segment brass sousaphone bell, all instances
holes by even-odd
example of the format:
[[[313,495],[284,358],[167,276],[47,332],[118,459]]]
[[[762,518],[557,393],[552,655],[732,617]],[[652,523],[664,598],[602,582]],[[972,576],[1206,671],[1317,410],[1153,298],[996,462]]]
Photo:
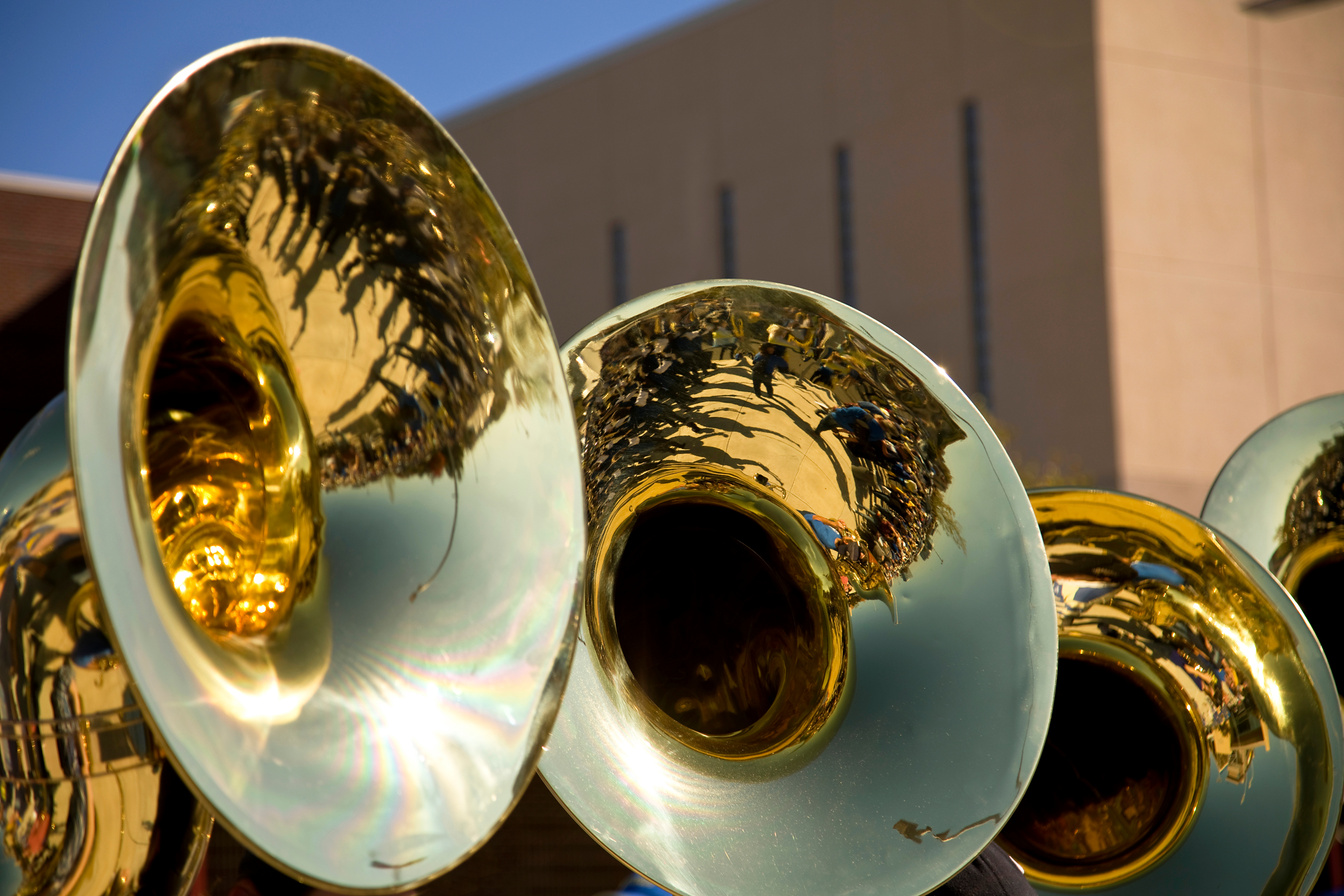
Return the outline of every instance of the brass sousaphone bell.
[[[1329,666],[1311,628],[1275,578],[1235,542],[1187,514],[1141,498],[1098,490],[1044,490],[1030,493],[1051,565],[1059,627],[1059,679],[1046,750],[1021,804],[999,839],[1040,892],[1156,893],[1307,894],[1321,871],[1332,837],[1344,782],[1344,735]]]
[[[590,541],[578,647],[569,686],[540,768],[552,791],[602,845],[661,886],[682,894],[920,894],[961,870],[998,833],[1029,781],[1044,738],[1054,685],[1056,638],[1048,569],[1033,515],[1017,474],[983,418],[943,371],[894,333],[851,308],[803,290],[760,282],[712,281],[669,288],[627,303],[582,331],[563,349],[581,436]]]
[[[75,283],[66,407],[53,406],[0,461],[6,527],[0,537],[8,683],[3,709],[5,844],[28,893],[168,893],[190,879],[203,839],[197,838],[171,873],[149,877],[170,844],[154,806],[165,757],[214,816],[250,848],[298,878],[332,890],[393,892],[452,868],[496,828],[527,782],[553,719],[573,650],[575,588],[583,550],[581,487],[572,421],[551,331],[520,248],[476,172],[438,123],[395,85],[353,58],[305,41],[256,41],[219,50],[180,73],[145,110],[116,156],[95,203]]]
[[[1344,667],[1343,619],[1344,599],[1344,393],[1311,400],[1277,415],[1252,434],[1229,458],[1210,489],[1201,512],[1203,518],[1238,541],[1280,580],[1311,622],[1337,672]]]

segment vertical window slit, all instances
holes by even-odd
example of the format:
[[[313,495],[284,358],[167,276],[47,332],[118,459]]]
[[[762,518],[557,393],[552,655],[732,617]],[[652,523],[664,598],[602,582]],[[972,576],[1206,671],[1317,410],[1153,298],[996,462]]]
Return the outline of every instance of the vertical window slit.
[[[856,286],[855,282],[852,212],[851,166],[849,148],[842,145],[836,149],[835,156],[836,189],[838,216],[838,227],[841,283],[840,296],[845,303],[853,306],[857,306]]]
[[[990,355],[983,226],[983,202],[978,105],[973,99],[963,105],[963,137],[968,247],[976,389],[987,407],[992,407],[992,386],[990,372]]]
[[[613,305],[619,305],[628,300],[626,241],[625,227],[621,222],[615,222],[611,228],[611,244],[613,301]]]
[[[721,249],[722,275],[725,278],[736,278],[735,238],[734,193],[732,186],[722,186],[719,193],[720,240]]]

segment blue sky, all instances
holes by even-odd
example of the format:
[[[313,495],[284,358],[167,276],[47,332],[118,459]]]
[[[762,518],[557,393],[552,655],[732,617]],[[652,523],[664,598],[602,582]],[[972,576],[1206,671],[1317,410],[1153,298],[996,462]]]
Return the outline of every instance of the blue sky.
[[[240,0],[208,4],[194,0],[122,2],[99,0],[0,0],[0,170],[98,182],[136,115],[175,72],[214,49],[240,40],[270,36],[300,37],[323,42],[358,56],[397,82],[436,115],[455,113],[723,4],[723,0],[376,0],[358,3],[347,0]]]

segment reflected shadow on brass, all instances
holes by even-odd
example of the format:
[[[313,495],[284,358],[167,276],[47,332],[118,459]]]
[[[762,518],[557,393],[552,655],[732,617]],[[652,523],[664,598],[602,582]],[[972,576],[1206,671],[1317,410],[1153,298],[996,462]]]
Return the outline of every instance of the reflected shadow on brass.
[[[1026,797],[999,839],[1039,888],[1077,891],[1129,886],[1142,893],[1182,892],[1187,869],[1214,858],[1202,852],[1212,837],[1248,867],[1237,877],[1246,892],[1305,893],[1314,881],[1333,831],[1333,806],[1340,792],[1340,722],[1322,653],[1297,610],[1267,574],[1234,545],[1179,511],[1117,493],[1049,490],[1031,493],[1052,570],[1060,638],[1060,673],[1053,719],[1044,754]],[[1249,796],[1291,801],[1291,817],[1271,822],[1247,806]]]
[[[594,524],[588,621],[596,649],[613,680],[621,683],[636,705],[659,707],[656,716],[674,738],[722,758],[757,758],[805,741],[822,728],[841,700],[848,660],[848,610],[863,600],[882,600],[896,617],[893,586],[915,560],[931,556],[931,538],[940,525],[956,538],[956,516],[942,499],[952,477],[942,454],[966,434],[909,369],[835,318],[821,301],[799,293],[725,285],[709,287],[570,348],[571,378],[582,438],[589,516]],[[634,567],[652,560],[656,551],[681,558],[707,556],[695,575],[708,586]],[[679,641],[674,656],[651,656],[653,638]]]

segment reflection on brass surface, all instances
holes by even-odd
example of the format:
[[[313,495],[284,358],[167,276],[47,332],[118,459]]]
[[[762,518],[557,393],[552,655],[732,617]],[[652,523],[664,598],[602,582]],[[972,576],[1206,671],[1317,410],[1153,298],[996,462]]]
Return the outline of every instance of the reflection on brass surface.
[[[1336,394],[1308,401],[1272,418],[1244,441],[1227,461],[1207,495],[1201,515],[1212,526],[1232,537],[1277,577],[1306,615],[1332,664],[1337,684],[1344,665],[1344,563],[1344,395]]]
[[[1305,893],[1319,870],[1338,795],[1339,722],[1318,647],[1293,605],[1263,570],[1196,520],[1169,508],[1117,493],[1050,490],[1030,493],[1052,568],[1059,628],[1061,665],[1055,710],[1045,753],[1025,799],[999,839],[1038,887],[1049,889],[1101,889],[1134,881],[1141,892],[1165,893],[1205,838],[1191,835],[1200,826],[1225,824],[1205,811],[1213,789],[1237,788],[1242,803],[1253,785],[1291,796],[1294,808],[1282,833],[1266,830],[1263,818],[1241,821],[1246,850],[1268,841],[1278,856],[1246,892]],[[1259,752],[1276,757],[1274,769],[1257,778]],[[1286,780],[1278,764],[1291,759]]]
[[[312,435],[276,315],[255,271],[243,260],[213,253],[181,260],[186,270],[176,274],[168,288],[163,333],[148,393],[146,448],[150,505],[168,576],[192,619],[213,632],[254,637],[287,624],[295,601],[305,598],[315,583],[322,526]]]
[[[523,790],[554,718],[572,651],[582,532],[577,447],[552,333],[521,250],[479,176],[438,122],[387,78],[336,50],[299,41],[267,40],[226,47],[179,73],[142,114],[114,161],[94,208],[77,281],[70,350],[70,450],[84,538],[115,639],[161,746],[221,823],[266,860],[321,889],[404,891],[453,867],[494,830]]]
[[[72,481],[68,467],[45,483],[32,467],[50,463],[51,445],[64,444],[63,400],[44,410],[0,460],[0,613],[7,622],[0,634],[0,659],[5,665],[4,697],[0,701],[0,797],[6,858],[17,866],[20,893],[128,894],[137,892],[170,894],[183,891],[199,866],[210,831],[210,818],[179,781],[163,757],[135,699],[123,662],[105,635],[101,596],[89,573],[78,524]],[[6,878],[0,866],[0,880],[13,887],[18,880]]]
[[[565,698],[539,768],[555,794],[594,837],[629,866],[671,892],[731,896],[929,892],[963,867],[994,837],[1024,791],[1045,735],[1055,677],[1057,639],[1048,567],[1028,499],[1006,454],[982,416],[941,369],[899,336],[856,310],[804,290],[764,282],[711,281],[674,286],[630,301],[584,329],[563,349],[581,436],[589,537],[579,643]]]
[[[176,264],[191,263],[199,241],[212,240],[247,258],[262,280],[245,285],[250,295],[283,297],[276,329],[302,369],[317,353],[328,354],[319,376],[336,375],[307,390],[324,488],[363,484],[389,475],[460,474],[464,456],[488,422],[501,416],[510,401],[527,403],[546,383],[533,364],[514,369],[520,352],[546,349],[530,317],[540,311],[535,288],[512,236],[466,158],[424,130],[431,124],[408,114],[403,94],[370,69],[347,63],[337,68],[340,82],[327,98],[318,78],[306,90],[268,84],[249,67],[240,66],[233,80],[257,89],[239,91],[217,136],[218,147],[194,188],[167,222],[163,239]],[[352,357],[338,369],[330,367],[332,342],[346,344]]]
[[[1302,472],[1290,493],[1281,524],[1277,532],[1278,544],[1267,565],[1290,593],[1298,594],[1305,578],[1314,568],[1338,562],[1344,557],[1344,432],[1322,443],[1319,452]],[[1333,600],[1338,600],[1338,576],[1336,572]]]
[[[632,320],[621,320],[569,350],[574,404],[578,412],[593,542],[588,616],[598,652],[615,682],[625,682],[627,666],[639,686],[630,697],[642,706],[646,696],[662,711],[669,733],[700,750],[728,758],[755,758],[801,742],[820,730],[839,701],[847,663],[847,611],[862,600],[881,600],[895,613],[891,584],[931,550],[931,536],[941,526],[958,542],[957,519],[942,497],[953,477],[942,456],[948,445],[966,436],[943,407],[905,366],[839,320],[821,300],[791,290],[743,284],[709,285]],[[630,584],[623,552],[637,549],[643,562],[655,556],[651,541],[677,558],[709,551],[714,561],[700,570],[708,586],[671,579],[663,597],[650,597],[653,580]],[[676,656],[647,657],[643,642],[667,631],[676,625]],[[659,607],[635,639],[626,602]],[[704,628],[722,642],[717,648],[705,644]],[[730,622],[723,612],[747,614]]]

